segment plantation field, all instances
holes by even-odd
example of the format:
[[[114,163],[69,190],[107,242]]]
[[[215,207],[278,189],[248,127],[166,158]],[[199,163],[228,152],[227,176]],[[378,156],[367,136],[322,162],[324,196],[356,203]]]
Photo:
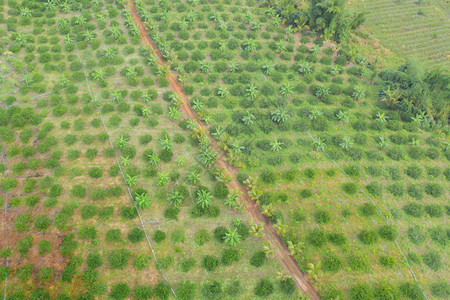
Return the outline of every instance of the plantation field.
[[[436,0],[423,1],[409,0],[372,0],[370,1],[360,0],[349,1],[349,7],[352,9],[365,12],[366,19],[363,30],[379,40],[384,46],[401,55],[414,56],[420,59],[424,59],[431,66],[441,66],[450,67],[450,59],[449,55],[450,49],[449,43],[450,35],[448,28],[450,27],[450,7],[448,1]]]
[[[147,65],[151,52],[142,42],[139,31],[125,8],[111,1],[92,3],[88,1],[46,8],[29,2],[19,4],[14,1],[0,2],[1,19],[0,30],[3,40],[2,71],[5,75],[0,112],[1,126],[2,171],[0,206],[5,209],[0,230],[0,280],[2,284],[0,296],[9,299],[82,299],[105,298],[166,299],[176,294],[179,299],[208,298],[212,295],[226,299],[253,298],[258,285],[269,286],[273,299],[283,299],[296,293],[293,280],[288,278],[278,259],[264,252],[265,243],[262,237],[249,234],[252,220],[239,204],[232,209],[225,204],[237,202],[235,192],[227,188],[229,181],[213,164],[214,159],[203,158],[209,146],[201,143],[189,132],[187,118],[180,110],[167,79],[167,70],[151,68]]]

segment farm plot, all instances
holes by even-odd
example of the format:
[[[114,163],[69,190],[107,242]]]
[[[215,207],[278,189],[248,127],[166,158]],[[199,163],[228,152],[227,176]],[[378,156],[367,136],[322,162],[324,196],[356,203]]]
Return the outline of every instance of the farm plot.
[[[450,37],[448,29],[450,25],[449,16],[449,6],[448,2],[439,0],[427,1],[421,1],[409,0],[401,1],[387,0],[361,1],[350,1],[349,7],[359,11],[364,11],[366,15],[365,27],[366,31],[381,41],[384,46],[402,55],[413,56],[426,60],[432,66],[441,66],[450,67],[449,52],[449,42]]]
[[[66,3],[55,7],[34,2],[1,4],[3,20],[1,29],[8,38],[7,47],[17,61],[22,62],[22,69],[9,69],[10,74],[16,76],[30,75],[33,80],[21,82],[17,91],[9,91],[1,109],[1,148],[4,154],[1,206],[9,209],[2,221],[0,248],[1,258],[0,279],[5,288],[0,294],[10,299],[71,298],[154,298],[166,299],[175,293],[179,299],[208,298],[252,298],[270,292],[272,299],[283,299],[297,293],[293,280],[285,275],[276,258],[271,257],[249,218],[236,203],[236,193],[226,187],[229,181],[221,171],[213,167],[213,155],[205,156],[207,146],[189,132],[189,123],[179,109],[175,95],[168,86],[167,71],[146,65],[149,50],[141,44],[139,32],[131,22],[124,7],[108,1]]]
[[[347,65],[347,57],[334,50],[334,46],[308,34],[300,35],[280,26],[281,20],[272,9],[259,7],[253,2],[168,2],[136,1],[137,8],[153,40],[176,71],[193,108],[225,152],[229,163],[239,168],[238,180],[247,186],[250,194],[259,204],[263,212],[273,223],[303,270],[309,273],[324,299],[345,298],[401,298],[422,299],[423,294],[446,298],[449,288],[448,282],[437,279],[448,273],[447,253],[448,239],[443,221],[448,215],[448,182],[450,178],[448,141],[445,137],[446,128],[440,133],[429,129],[418,119],[405,121],[396,111],[384,111],[379,107],[378,90],[370,84],[371,68],[363,58],[357,59],[357,64]],[[335,164],[333,160],[353,179],[348,179]],[[367,195],[380,209],[380,214]],[[417,220],[421,220],[421,226],[415,227]],[[413,280],[412,271],[419,281]],[[326,150],[330,158],[321,151]]]

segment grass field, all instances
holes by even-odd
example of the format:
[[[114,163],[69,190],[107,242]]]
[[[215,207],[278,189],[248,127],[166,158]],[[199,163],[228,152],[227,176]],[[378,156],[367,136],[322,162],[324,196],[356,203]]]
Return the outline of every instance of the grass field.
[[[370,34],[377,39],[386,47],[397,53],[401,56],[412,56],[425,60],[430,66],[439,66],[450,67],[450,32],[448,29],[450,26],[450,5],[448,1],[440,0],[427,0],[423,1],[411,0],[352,0],[348,2],[351,9],[365,12],[366,19],[362,30]]]

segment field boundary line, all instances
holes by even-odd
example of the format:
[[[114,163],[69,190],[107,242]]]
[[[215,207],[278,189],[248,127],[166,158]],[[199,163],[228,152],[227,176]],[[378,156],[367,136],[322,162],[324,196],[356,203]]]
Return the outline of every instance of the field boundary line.
[[[5,200],[4,219],[4,228],[6,237],[6,248],[9,249],[8,237],[7,224],[8,201],[8,193],[6,189],[5,191]],[[7,170],[5,157],[1,147],[0,146],[0,151],[2,159],[4,166],[5,173],[4,173],[3,177],[6,177],[6,170]],[[8,271],[6,274],[4,288],[4,298],[2,299],[6,300],[7,283],[8,279]],[[6,258],[6,268],[10,267],[9,266],[9,255],[7,255]]]
[[[375,207],[377,210],[379,214],[387,225],[390,226],[390,225],[384,214],[383,214],[381,210],[376,204],[372,198],[344,171],[336,161],[332,159],[325,149],[322,149],[322,151],[340,170],[349,180],[357,186],[358,190],[368,198]],[[396,238],[394,241],[396,246],[405,262],[410,272],[416,283],[419,287],[425,299],[428,299],[427,295],[426,295],[424,290],[418,280],[408,261],[408,260],[398,242]],[[315,139],[308,130],[308,134],[314,142]]]
[[[147,242],[150,248],[159,272],[162,276],[168,285],[176,300],[177,296],[169,281],[161,269],[159,263],[157,259],[156,253],[153,248],[145,228],[140,212],[135,203],[134,198],[130,189],[125,180],[125,175],[123,171],[112,142],[105,123],[104,122],[103,116],[98,106],[94,105],[98,112],[102,122],[105,132],[108,136],[110,147],[114,150],[116,162],[121,172],[121,174],[132,202],[138,214],[139,220],[146,237]],[[94,99],[92,92],[89,85],[88,78],[85,67],[81,59],[76,43],[75,42],[75,47],[78,59],[81,65],[85,76],[86,84],[89,93],[92,99]]]

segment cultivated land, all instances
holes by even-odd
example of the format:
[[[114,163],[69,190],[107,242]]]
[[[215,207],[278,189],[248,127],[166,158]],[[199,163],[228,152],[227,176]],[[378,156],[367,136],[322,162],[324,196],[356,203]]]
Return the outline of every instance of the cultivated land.
[[[379,101],[380,80],[376,76],[372,63],[362,57],[354,57],[307,31],[294,32],[282,25],[274,10],[251,1],[193,1],[93,1],[42,7],[10,1],[0,2],[2,43],[1,72],[0,144],[4,156],[1,206],[5,208],[0,235],[0,277],[8,299],[103,299],[148,298],[211,299],[295,299],[306,293],[313,299],[418,299],[448,296],[449,203],[450,157],[446,124],[431,127],[426,119],[396,111],[386,97]]]
[[[415,0],[373,0],[369,1],[365,0],[353,0],[348,2],[351,9],[364,11],[366,20],[363,27],[362,31],[370,34],[381,42],[384,46],[401,55],[412,56],[425,60],[425,65],[450,67],[450,44],[449,46],[450,33],[448,29],[450,26],[450,5],[448,1],[440,0],[419,1]]]

